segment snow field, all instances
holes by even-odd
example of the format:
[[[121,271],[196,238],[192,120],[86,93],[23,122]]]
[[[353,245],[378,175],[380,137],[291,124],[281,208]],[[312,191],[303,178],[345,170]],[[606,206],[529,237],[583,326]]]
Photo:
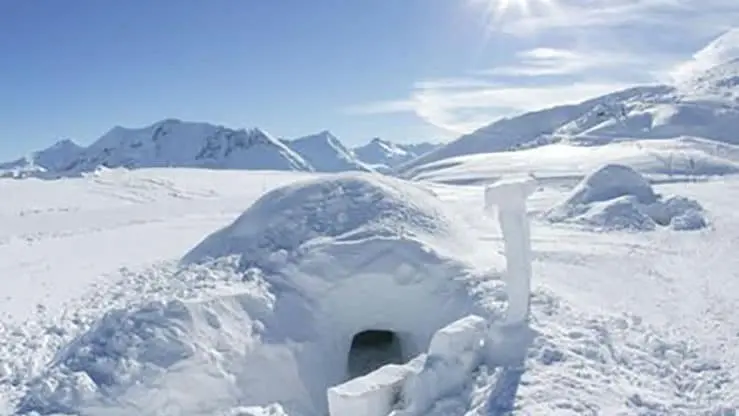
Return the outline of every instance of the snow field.
[[[669,229],[658,229],[653,233],[595,233],[579,228],[553,227],[535,217],[562,199],[564,190],[544,179],[531,199],[533,266],[532,326],[536,334],[524,357],[495,357],[504,367],[482,364],[460,388],[431,404],[427,416],[520,414],[709,415],[729,414],[736,409],[737,350],[734,346],[739,327],[732,313],[737,309],[734,247],[739,230],[739,220],[733,206],[739,187],[731,177],[704,182],[654,185],[655,193],[680,195],[699,201],[711,215],[712,227],[693,233],[675,233]],[[290,403],[250,405],[240,401],[240,381],[230,369],[231,343],[207,344],[209,336],[195,337],[197,330],[210,335],[206,309],[229,315],[220,307],[248,292],[242,299],[259,299],[258,293],[273,293],[261,301],[248,301],[251,320],[268,322],[254,317],[276,315],[269,302],[296,292],[285,276],[269,276],[267,292],[259,288],[266,278],[253,271],[244,274],[244,263],[235,257],[202,264],[176,265],[162,239],[175,242],[188,228],[171,228],[175,234],[161,235],[156,228],[137,228],[139,239],[160,242],[147,247],[153,258],[170,259],[164,263],[118,270],[116,265],[96,288],[75,279],[86,275],[79,259],[71,255],[60,261],[79,274],[46,275],[89,292],[87,296],[59,299],[56,303],[71,311],[63,315],[54,307],[29,312],[30,323],[5,320],[0,351],[0,367],[10,368],[11,377],[0,378],[0,394],[12,415],[27,385],[58,383],[47,365],[52,357],[86,357],[78,353],[55,353],[84,335],[110,307],[124,310],[119,317],[159,317],[159,312],[139,315],[144,303],[158,300],[163,305],[182,300],[191,317],[159,327],[164,341],[169,330],[186,330],[181,338],[202,362],[188,358],[168,367],[168,376],[156,376],[156,366],[166,364],[141,351],[151,350],[141,335],[131,351],[138,351],[132,370],[154,371],[124,393],[85,399],[85,414],[178,414],[315,415]],[[100,212],[117,210],[106,217],[81,210],[60,211],[59,198],[36,187],[37,181],[12,181],[17,197],[8,201],[5,226],[8,246],[21,247],[22,241],[14,237],[33,221],[22,222],[19,212],[36,210],[39,217],[58,215],[66,220],[52,222],[72,233],[86,224],[80,216],[87,216],[102,229],[115,222],[121,230],[133,231],[127,217],[139,219],[156,218],[166,224],[174,220],[163,215],[167,208],[179,207],[179,218],[195,213],[208,221],[197,238],[180,244],[190,246],[215,228],[229,223],[265,189],[262,179],[243,172],[221,172],[219,176],[175,169],[168,171],[102,172],[99,178],[109,184],[106,195],[89,192],[100,189],[90,178],[59,182],[69,207],[95,205]],[[451,293],[467,294],[482,311],[459,311],[459,316],[429,326],[439,328],[471,313],[502,315],[491,311],[506,302],[496,272],[502,267],[501,227],[482,213],[482,186],[428,185],[443,203],[441,209],[455,221],[472,224],[475,232],[443,246],[430,237],[415,235],[424,227],[408,226],[408,234],[418,241],[397,257],[412,259],[421,251],[429,256],[420,262],[435,260],[426,269],[387,264],[380,274],[398,274],[411,283],[419,277],[441,283],[442,277],[431,277],[441,264],[449,268],[439,275],[465,276],[460,285],[440,285],[437,299],[448,298]],[[343,265],[333,276],[345,275],[370,258],[402,251],[384,246],[384,238],[377,239],[371,254],[358,234],[349,233],[323,240],[314,238],[297,257],[278,254],[267,265],[312,265],[314,277],[340,258]],[[369,298],[398,283],[365,277],[356,293],[340,289],[328,312],[340,306],[341,294]],[[403,298],[420,296],[421,286],[433,292],[432,285],[411,284],[392,301],[400,305]],[[175,197],[142,179],[165,179],[188,199]],[[70,372],[68,386],[79,383],[78,393],[84,396],[85,379]],[[326,397],[329,380],[304,397]],[[6,270],[17,276],[27,272],[21,264],[5,263]],[[265,324],[265,340],[283,340]],[[448,260],[450,256],[474,267],[473,273]],[[343,348],[348,349],[353,330],[346,326]],[[274,352],[284,364],[297,355]],[[47,235],[41,233],[34,247],[45,247]],[[374,260],[365,270],[374,270],[384,263]],[[337,359],[335,370],[344,370],[345,360]],[[422,353],[430,342],[433,331],[417,352]],[[85,236],[94,248],[95,232]],[[296,343],[288,348],[306,349],[305,344]],[[336,380],[343,381],[343,371],[336,371]],[[305,373],[317,375],[310,367],[302,367]],[[55,396],[75,399],[74,393]],[[125,378],[127,367],[115,375]],[[137,188],[126,186],[134,177]],[[300,282],[331,280],[307,278]],[[309,338],[317,332],[300,332]],[[442,254],[442,260],[428,254]]]

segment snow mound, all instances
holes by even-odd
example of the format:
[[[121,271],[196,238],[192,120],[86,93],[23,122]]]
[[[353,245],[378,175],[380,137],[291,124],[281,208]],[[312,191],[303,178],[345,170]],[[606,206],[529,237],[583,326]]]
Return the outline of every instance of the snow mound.
[[[608,164],[593,172],[579,183],[565,200],[548,211],[544,217],[553,222],[571,222],[583,224],[606,230],[629,230],[649,231],[661,226],[668,226],[676,230],[688,230],[704,228],[707,224],[702,206],[696,201],[683,197],[673,196],[665,198],[655,193],[649,181],[630,167],[614,164]]]
[[[417,185],[377,174],[345,173],[289,185],[267,193],[232,224],[212,234],[183,258],[184,266],[213,259],[241,257],[233,272],[242,275],[242,285],[225,295],[214,294],[190,301],[166,300],[111,311],[89,330],[60,352],[45,375],[34,383],[18,408],[23,411],[50,414],[57,412],[92,414],[223,414],[266,414],[317,415],[328,413],[327,389],[391,363],[403,363],[427,351],[437,330],[471,313],[492,322],[501,316],[501,286],[489,270],[504,263],[494,254],[487,253],[487,265],[483,270],[459,253],[473,250],[464,244],[474,232],[454,217],[435,195]],[[189,394],[194,387],[208,394]]]
[[[458,238],[460,232],[454,224],[454,216],[430,191],[410,183],[374,174],[354,174],[346,173],[298,183],[274,190],[260,199],[232,224],[210,236],[184,257],[185,262],[194,262],[236,254],[242,255],[245,264],[254,264],[266,268],[271,261],[268,257],[274,253],[295,254],[296,249],[315,239],[330,238],[346,242],[359,241],[368,238],[423,235],[435,238]]]
[[[288,146],[302,157],[318,172],[370,171],[373,169],[359,160],[332,134],[328,131],[324,131],[317,134],[300,138],[287,142]]]

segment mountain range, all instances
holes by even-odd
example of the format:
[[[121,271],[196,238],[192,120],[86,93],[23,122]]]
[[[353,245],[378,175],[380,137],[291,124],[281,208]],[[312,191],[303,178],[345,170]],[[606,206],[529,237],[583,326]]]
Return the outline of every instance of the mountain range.
[[[4,176],[20,177],[31,176],[49,178],[74,176],[101,168],[194,167],[216,169],[277,170],[319,172],[364,171],[389,171],[399,163],[420,156],[421,152],[432,150],[436,145],[425,143],[401,145],[377,139],[355,149],[348,148],[328,130],[292,140],[275,138],[261,129],[234,129],[206,123],[166,119],[142,128],[127,128],[116,126],[89,146],[83,148],[67,138],[27,157],[0,164],[0,173],[5,172]]]
[[[444,145],[425,143],[402,145],[375,138],[365,145],[350,149],[328,131],[292,140],[275,138],[260,129],[235,130],[220,126],[169,119],[138,129],[116,127],[88,147],[81,147],[68,140],[62,141],[27,158],[0,164],[0,171],[34,175],[69,176],[105,167],[123,167],[132,168],[172,166],[223,169],[246,169],[333,172],[350,170],[388,172],[411,178],[415,172],[443,160],[469,155],[512,151],[562,143],[577,146],[605,145],[616,142],[691,137],[720,143],[739,144],[739,29],[733,29],[720,36],[694,55],[694,59],[683,67],[679,77],[669,84],[638,86],[615,92],[574,104],[558,106],[501,119]]]

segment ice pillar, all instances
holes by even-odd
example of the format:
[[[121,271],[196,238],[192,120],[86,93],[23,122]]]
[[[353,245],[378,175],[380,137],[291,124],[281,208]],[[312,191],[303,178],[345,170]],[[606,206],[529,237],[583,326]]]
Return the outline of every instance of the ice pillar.
[[[509,300],[509,305],[504,325],[514,325],[526,323],[529,317],[530,295],[530,284],[532,272],[532,256],[530,236],[530,224],[527,216],[526,199],[536,190],[537,184],[533,178],[503,179],[485,188],[485,204],[488,209],[493,205],[498,206],[498,217],[503,235],[507,269],[505,275],[506,288]]]

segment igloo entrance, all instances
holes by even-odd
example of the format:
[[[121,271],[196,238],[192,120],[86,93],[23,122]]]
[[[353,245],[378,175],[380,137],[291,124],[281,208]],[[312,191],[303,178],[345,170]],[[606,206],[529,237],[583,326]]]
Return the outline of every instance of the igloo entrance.
[[[402,364],[404,361],[404,351],[399,337],[394,332],[386,330],[367,330],[356,334],[353,338],[347,360],[347,372],[348,380],[365,375],[387,364]]]

